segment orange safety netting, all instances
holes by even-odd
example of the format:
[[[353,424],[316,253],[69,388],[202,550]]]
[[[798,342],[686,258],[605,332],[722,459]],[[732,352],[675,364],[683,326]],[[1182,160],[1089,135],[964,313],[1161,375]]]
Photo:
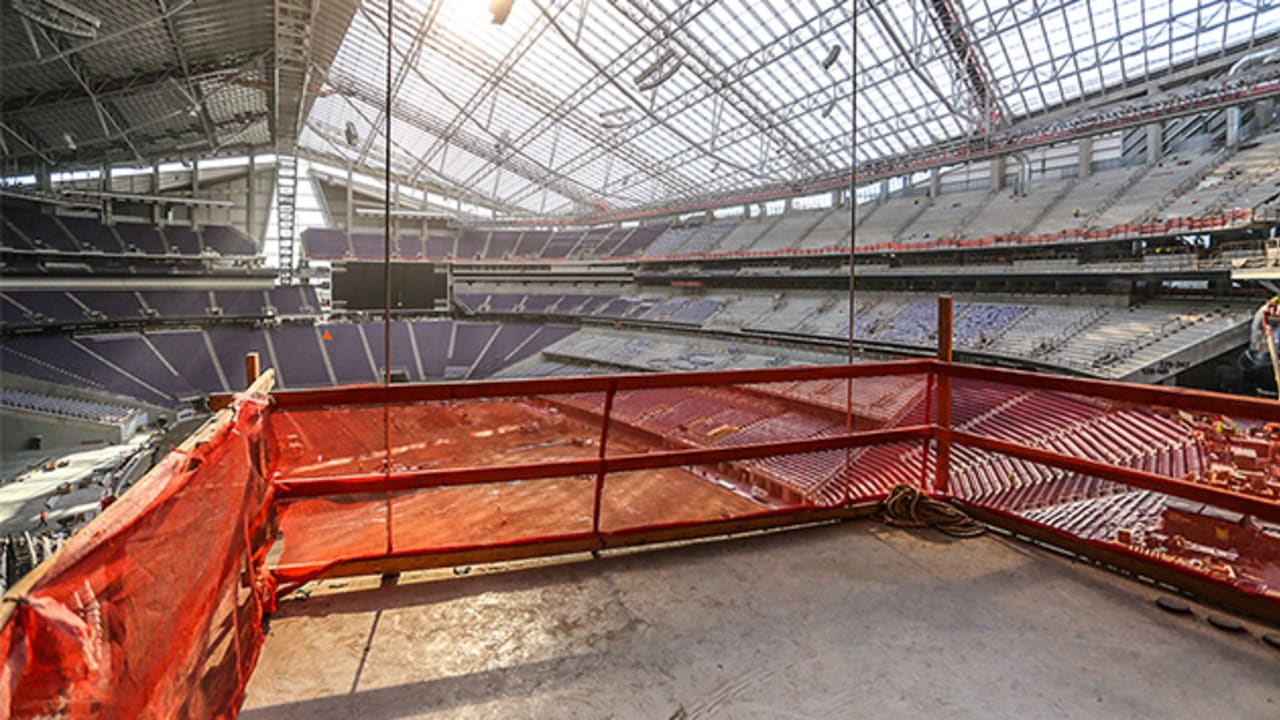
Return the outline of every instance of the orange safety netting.
[[[489,546],[601,537],[702,523],[754,518],[776,513],[878,499],[903,477],[891,472],[853,474],[848,470],[855,457],[889,459],[875,448],[846,449],[839,440],[849,432],[923,427],[928,413],[928,377],[912,364],[882,370],[887,376],[839,377],[840,370],[792,369],[782,382],[731,383],[690,380],[684,386],[649,388],[643,380],[608,393],[584,386],[582,392],[506,393],[497,384],[498,395],[337,405],[307,402],[304,392],[270,414],[273,477],[281,489],[282,548],[274,571],[285,586],[314,577],[337,564],[372,558],[458,551]],[[697,462],[657,462],[628,472],[626,466],[603,468],[597,463],[694,450],[720,451],[724,456]],[[737,458],[734,448],[800,441],[825,441],[828,447],[806,452],[780,449],[751,458]],[[908,480],[923,481],[923,465],[917,460]],[[920,449],[923,435],[909,444]]]
[[[0,671],[0,717],[97,718],[234,718],[263,639],[263,614],[274,608],[274,584],[262,566],[275,529],[268,485],[261,470],[264,397],[238,399],[234,418],[188,453],[173,452],[143,481],[106,510],[86,530],[73,536],[17,601],[10,618],[0,631],[0,652],[6,660]]]

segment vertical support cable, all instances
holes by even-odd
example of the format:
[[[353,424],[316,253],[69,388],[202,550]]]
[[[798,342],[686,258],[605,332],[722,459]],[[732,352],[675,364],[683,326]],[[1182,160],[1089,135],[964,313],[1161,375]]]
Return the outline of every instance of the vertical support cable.
[[[389,387],[391,381],[390,366],[390,313],[391,291],[390,285],[391,223],[391,153],[392,139],[391,130],[393,27],[394,0],[387,0],[385,99],[384,159],[384,359],[383,383]],[[384,470],[389,479],[391,472],[390,411],[389,395],[383,406],[385,451]],[[392,492],[388,490],[386,500],[386,551],[389,555],[393,549],[393,513]]]
[[[851,171],[848,192],[849,211],[853,216],[850,237],[849,260],[849,293],[847,363],[851,368],[854,358],[854,346],[856,313],[855,262],[857,239],[856,204],[856,185]],[[851,137],[856,144],[858,136],[858,115],[856,111],[858,84],[858,64],[855,61],[852,76],[853,93],[850,102]],[[846,433],[851,434],[853,430],[853,378],[849,377],[847,382],[846,395]],[[845,505],[852,501],[852,449],[847,447],[845,466]],[[859,32],[851,32],[853,57],[858,57]],[[850,147],[850,171],[856,156],[856,150]],[[853,18],[848,21],[853,25]]]
[[[854,328],[856,316],[855,304],[856,300],[854,265],[857,229],[855,221],[850,240],[849,259],[849,272],[847,365],[851,367],[854,361]],[[846,434],[852,434],[854,429],[853,414],[853,389],[854,379],[850,376],[846,381]],[[850,504],[852,496],[852,448],[846,448],[844,473],[845,481],[845,504]],[[852,183],[850,189],[850,210],[855,207]]]
[[[385,79],[386,107],[384,111],[385,122],[384,139],[384,306],[384,384],[390,385],[390,314],[391,292],[390,284],[391,228],[391,179],[392,115],[391,111],[392,95],[392,82],[393,22],[394,0],[387,0],[386,71]]]
[[[952,362],[953,303],[951,295],[943,295],[938,297],[938,329],[937,352],[938,360],[945,365],[940,365],[936,386],[938,391],[937,446],[934,486],[936,492],[943,493],[947,492],[950,466],[952,383],[948,365]]]

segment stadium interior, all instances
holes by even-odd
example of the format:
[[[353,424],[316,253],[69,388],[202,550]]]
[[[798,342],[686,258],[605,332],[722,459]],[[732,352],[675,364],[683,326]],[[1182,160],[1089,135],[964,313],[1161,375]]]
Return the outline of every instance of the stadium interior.
[[[774,0],[7,0],[0,8],[0,579],[7,592],[0,618],[0,717],[576,717],[661,718],[862,716],[1273,717],[1280,702],[1280,307],[1280,142],[1280,5],[1229,0],[931,0],[778,2]]]

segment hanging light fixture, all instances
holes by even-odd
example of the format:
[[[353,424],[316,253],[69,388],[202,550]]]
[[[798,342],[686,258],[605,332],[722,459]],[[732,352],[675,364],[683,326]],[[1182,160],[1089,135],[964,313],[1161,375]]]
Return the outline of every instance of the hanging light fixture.
[[[489,11],[492,15],[492,24],[500,25],[504,24],[508,17],[515,0],[490,0],[489,5]]]
[[[823,68],[829,70],[839,58],[841,51],[841,47],[838,45],[833,45],[822,63]]]

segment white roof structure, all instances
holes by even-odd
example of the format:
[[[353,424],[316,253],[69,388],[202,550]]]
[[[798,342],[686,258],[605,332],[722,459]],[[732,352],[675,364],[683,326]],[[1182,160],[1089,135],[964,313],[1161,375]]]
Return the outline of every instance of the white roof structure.
[[[4,4],[0,132],[7,173],[29,172],[34,165],[81,166],[276,150],[378,176],[386,164],[385,107],[391,113],[390,170],[395,182],[516,216],[581,217],[665,207],[691,207],[710,198],[755,198],[757,193],[847,186],[857,167],[885,162],[1145,93],[1164,78],[1195,80],[1216,73],[1280,37],[1280,5],[1272,0],[650,0],[515,0],[504,23],[495,25],[484,0],[394,0],[389,104],[387,104],[387,0],[13,0]]]
[[[1280,31],[1280,3],[1228,0],[890,0],[883,2],[857,1],[857,104],[856,160],[860,163],[907,153],[989,129],[998,129],[1122,89],[1140,86],[1167,73],[1184,70],[1273,40]]]
[[[730,0],[719,2],[638,2],[517,0],[505,24],[491,25],[486,2],[397,1],[392,62],[392,170],[407,182],[467,189],[511,212],[546,214],[628,207],[651,202],[848,174],[852,129],[853,15],[849,3]],[[385,96],[386,2],[365,2],[357,12],[300,134],[300,146],[331,159],[381,170],[384,160],[382,100]],[[349,122],[356,142],[346,142]]]

